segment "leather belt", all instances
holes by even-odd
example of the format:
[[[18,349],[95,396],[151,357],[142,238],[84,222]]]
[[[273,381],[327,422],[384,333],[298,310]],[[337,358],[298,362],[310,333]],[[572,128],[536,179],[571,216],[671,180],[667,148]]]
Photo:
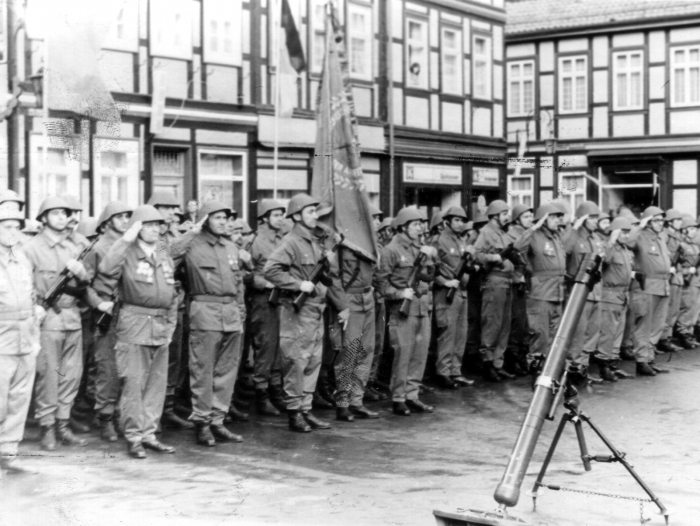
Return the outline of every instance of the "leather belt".
[[[365,294],[370,292],[374,289],[370,286],[365,286],[367,287],[348,287],[345,291],[346,293],[351,294]]]
[[[0,311],[0,321],[17,321],[29,319],[32,316],[33,312],[30,308],[30,310],[14,311]]]
[[[135,305],[131,304],[123,303],[120,308],[121,311],[130,312],[136,314],[151,316],[167,316],[169,309],[156,308],[152,308]]]
[[[235,296],[225,296],[203,295],[192,295],[190,300],[194,301],[210,303],[229,304],[235,301]]]

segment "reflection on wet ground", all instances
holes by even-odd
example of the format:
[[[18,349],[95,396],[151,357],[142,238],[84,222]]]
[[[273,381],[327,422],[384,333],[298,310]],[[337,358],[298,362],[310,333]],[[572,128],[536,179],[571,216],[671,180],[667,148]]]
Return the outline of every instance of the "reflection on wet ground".
[[[0,526],[24,524],[216,524],[233,521],[237,524],[433,525],[432,509],[495,508],[492,494],[499,481],[530,398],[528,379],[493,385],[479,383],[456,392],[437,392],[424,398],[438,409],[433,415],[392,416],[389,402],[373,405],[381,414],[381,420],[333,423],[333,429],[301,435],[288,432],[284,418],[264,418],[230,426],[246,440],[241,444],[222,444],[210,449],[196,446],[191,432],[166,432],[161,440],[178,448],[176,455],[159,456],[151,453],[146,461],[128,459],[124,442],[105,444],[95,434],[86,449],[60,448],[49,454],[39,451],[35,429],[30,429],[21,450],[43,473],[35,476],[5,476],[0,483]],[[583,408],[622,451],[672,512],[672,524],[699,524],[700,454],[695,444],[700,428],[697,405],[700,393],[700,351],[686,351],[667,364],[672,374],[602,385],[592,393],[583,393]],[[512,512],[535,523],[576,525],[639,524],[639,503],[572,493],[541,491],[536,514],[527,495],[557,424],[547,423],[526,479],[520,502]],[[548,472],[547,482],[577,489],[631,496],[644,496],[620,465],[594,464],[591,473],[583,472],[573,428],[567,428]],[[591,454],[608,454],[589,430],[586,434]],[[645,504],[645,517],[653,517],[651,524],[663,524],[651,505]],[[331,412],[319,412],[319,416],[333,418]]]

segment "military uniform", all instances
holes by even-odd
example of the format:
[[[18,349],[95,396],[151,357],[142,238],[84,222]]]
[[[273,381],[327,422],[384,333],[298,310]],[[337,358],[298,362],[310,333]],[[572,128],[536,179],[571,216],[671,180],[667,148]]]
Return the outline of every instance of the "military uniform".
[[[375,312],[375,338],[374,349],[375,349],[370,372],[370,382],[374,382],[378,380],[379,370],[384,352],[384,348],[387,324],[387,315],[385,299],[382,293],[378,278],[380,267],[375,264],[372,285],[374,290]],[[379,262],[384,256],[384,246],[379,246]]]
[[[516,248],[526,254],[531,274],[530,283],[530,290],[527,297],[527,312],[530,337],[529,353],[527,359],[530,364],[534,359],[548,355],[561,319],[563,302],[565,298],[564,281],[566,265],[566,254],[559,234],[543,227],[536,230],[532,228],[527,230],[514,244]]]
[[[468,326],[467,315],[467,293],[466,289],[469,278],[468,273],[462,276],[458,290],[455,294],[452,303],[448,303],[447,296],[450,288],[445,286],[446,282],[457,278],[456,274],[464,253],[468,251],[473,254],[473,250],[460,235],[456,233],[449,228],[445,228],[436,242],[438,263],[436,271],[433,297],[434,301],[437,332],[437,356],[436,371],[438,375],[448,378],[461,376],[462,359],[466,346]]]
[[[155,434],[162,413],[167,381],[168,345],[175,330],[177,307],[174,273],[175,266],[167,252],[154,248],[153,252],[139,239],[131,243],[122,239],[115,241],[100,263],[98,276],[95,285],[96,290],[113,290],[117,287],[121,303],[116,328],[117,342],[115,348],[117,371],[123,387],[119,403],[122,429],[125,437],[131,446],[156,441]]]
[[[627,246],[635,253],[635,267],[646,275],[645,290],[641,290],[638,286],[633,286],[632,297],[632,306],[634,317],[633,342],[635,359],[637,363],[649,363],[654,361],[655,347],[662,335],[667,317],[670,292],[670,285],[669,281],[671,261],[666,244],[661,236],[649,228],[637,232],[633,230],[626,242]]]
[[[661,338],[663,340],[669,340],[673,335],[673,330],[680,315],[682,290],[684,283],[682,272],[682,263],[676,267],[677,272],[670,277],[670,290],[668,304],[668,311],[663,332]],[[667,227],[661,235],[665,239],[670,257],[673,259],[679,248],[679,247],[686,248],[680,233],[671,227]]]
[[[382,255],[381,268],[378,279],[387,305],[389,338],[394,354],[391,383],[391,393],[393,402],[418,401],[419,390],[425,369],[430,341],[430,323],[431,301],[428,282],[431,278],[424,269],[422,278],[415,289],[415,293],[408,316],[404,316],[399,312],[403,300],[402,291],[409,287],[409,280],[415,260],[420,250],[419,242],[413,241],[404,233],[398,233],[385,248]]]
[[[55,309],[49,309],[41,328],[41,350],[37,359],[36,402],[36,417],[42,427],[51,427],[58,419],[59,423],[69,420],[72,406],[77,393],[83,369],[81,312],[76,297],[64,292],[55,303]],[[42,299],[66,266],[68,260],[75,259],[80,255],[81,249],[72,236],[68,236],[57,234],[47,228],[26,243],[22,248],[31,264],[34,276],[35,293]],[[87,275],[76,276],[81,285],[85,283]]]
[[[529,285],[528,272],[527,267],[522,264],[518,264],[514,266],[514,276],[512,297],[511,326],[507,348],[507,352],[511,357],[516,371],[526,358],[529,351],[529,332],[527,312],[527,290]],[[507,232],[514,243],[522,237],[526,230],[521,224],[511,224]]]
[[[480,353],[484,362],[492,364],[496,370],[500,370],[503,365],[504,353],[508,342],[511,322],[512,300],[512,288],[514,265],[510,260],[497,263],[498,254],[512,242],[511,238],[500,228],[493,225],[490,221],[482,228],[474,245],[477,260],[483,269],[481,286],[482,294],[481,321],[481,336]]]
[[[697,272],[690,273],[690,268],[695,268],[700,257],[700,246],[685,236],[682,242],[685,258],[681,278],[684,282],[681,294],[681,302],[677,325],[678,332],[682,338],[693,338],[694,328],[700,313],[700,277]]]
[[[39,333],[36,319],[34,315],[32,273],[32,267],[25,255],[10,248],[0,246],[0,455],[3,461],[8,460],[17,455],[19,442],[23,439],[25,424],[35,377],[36,359],[39,352]],[[3,215],[8,215],[13,212],[3,211]]]

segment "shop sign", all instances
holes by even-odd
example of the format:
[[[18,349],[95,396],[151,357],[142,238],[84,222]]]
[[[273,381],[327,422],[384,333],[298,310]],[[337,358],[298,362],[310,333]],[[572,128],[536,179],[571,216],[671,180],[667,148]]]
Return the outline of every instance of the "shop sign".
[[[422,183],[460,186],[462,183],[462,167],[459,165],[438,165],[410,163],[403,164],[403,179],[405,183]]]
[[[479,167],[473,167],[473,184],[478,186],[499,187],[499,169],[495,168]]]

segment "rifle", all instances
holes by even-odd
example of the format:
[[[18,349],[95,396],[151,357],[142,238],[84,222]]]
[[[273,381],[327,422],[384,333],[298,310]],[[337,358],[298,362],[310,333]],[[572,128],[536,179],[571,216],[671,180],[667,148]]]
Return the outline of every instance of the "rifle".
[[[427,256],[424,252],[419,251],[414,261],[412,270],[408,280],[408,288],[413,288],[415,293],[415,287],[419,280],[418,279],[420,272],[420,270]],[[412,299],[405,298],[403,301],[400,308],[400,313],[405,317],[409,316]],[[431,247],[439,233],[435,233],[429,239],[427,245]]]
[[[320,282],[322,278],[328,269],[329,265],[327,252],[319,261],[312,270],[309,276],[308,281],[312,282],[315,285]],[[306,292],[302,292],[293,300],[293,305],[295,312],[299,312],[306,301],[310,294]],[[345,238],[343,234],[339,234],[340,240],[329,250],[334,253],[337,252],[338,248]]]
[[[66,266],[60,273],[56,280],[46,293],[42,301],[43,308],[47,311],[51,308],[57,313],[60,313],[60,309],[55,304],[60,296],[63,294],[71,277],[69,276],[70,272]],[[92,249],[101,236],[98,235],[80,254],[76,260],[76,261],[81,262]]]
[[[473,266],[473,257],[470,253],[465,251],[461,256],[460,263],[455,272],[455,278],[461,282],[464,275],[468,273],[472,273],[474,269]],[[451,304],[453,301],[457,291],[457,288],[450,288],[447,293],[446,298],[447,303]]]
[[[113,317],[113,314],[106,312],[102,312],[99,317],[96,323],[97,327],[103,335],[109,330]],[[111,295],[111,301],[113,302],[112,313],[116,307],[116,302],[118,298],[118,290],[115,288]]]

